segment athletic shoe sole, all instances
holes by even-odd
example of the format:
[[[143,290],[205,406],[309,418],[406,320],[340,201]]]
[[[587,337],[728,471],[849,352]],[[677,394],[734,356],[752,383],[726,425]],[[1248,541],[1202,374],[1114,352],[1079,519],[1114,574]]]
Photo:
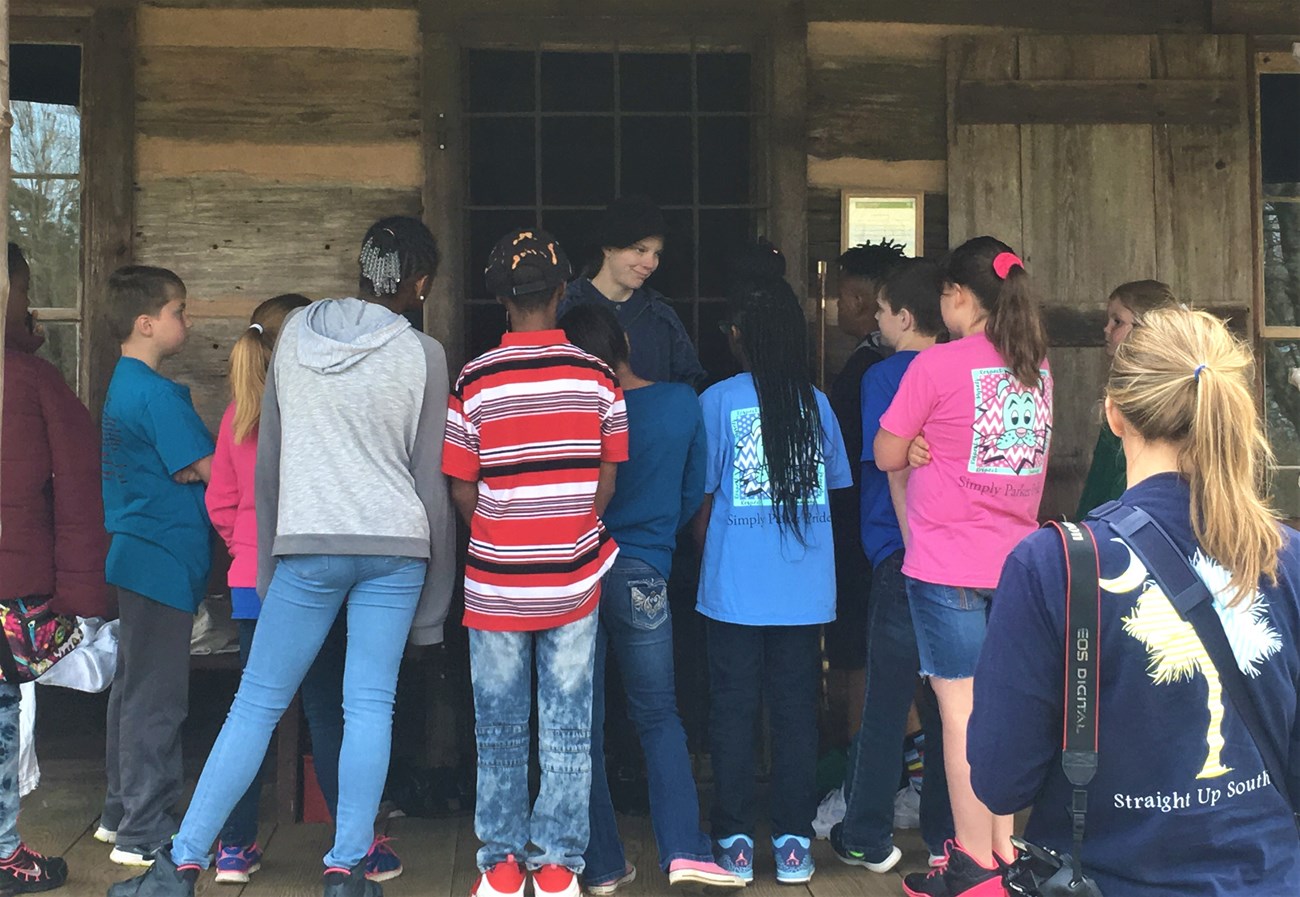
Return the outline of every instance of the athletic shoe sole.
[[[697,886],[708,888],[744,888],[749,882],[737,875],[709,873],[693,869],[683,869],[669,872],[668,876],[670,885]],[[589,889],[589,893],[596,894],[595,890]]]
[[[861,867],[876,873],[885,873],[893,869],[902,858],[902,851],[897,846],[893,846],[889,855],[882,861],[875,863],[868,861],[864,858],[856,857],[850,854],[842,854],[837,851],[833,851],[836,857],[842,862],[848,865]]]
[[[108,829],[101,825],[97,827],[93,835],[94,839],[102,843],[112,844],[116,843],[117,834],[115,830]]]
[[[260,870],[261,866],[260,863],[255,863],[246,870],[218,870],[215,875],[215,882],[222,884],[244,884],[248,883],[252,874]]]
[[[586,893],[595,897],[608,897],[613,894],[621,887],[634,881],[637,876],[637,869],[633,867],[621,877],[612,881],[597,885],[589,885],[585,886]]]
[[[809,882],[815,873],[815,869],[803,873],[784,875],[778,874],[776,879],[778,884],[787,885],[803,884]]]
[[[133,852],[114,847],[109,856],[110,860],[114,863],[121,865],[133,867],[144,868],[151,867],[154,862],[152,856],[146,856]]]
[[[399,865],[397,868],[373,873],[366,873],[365,878],[369,881],[377,883],[387,882],[402,875],[403,871],[403,867]]]

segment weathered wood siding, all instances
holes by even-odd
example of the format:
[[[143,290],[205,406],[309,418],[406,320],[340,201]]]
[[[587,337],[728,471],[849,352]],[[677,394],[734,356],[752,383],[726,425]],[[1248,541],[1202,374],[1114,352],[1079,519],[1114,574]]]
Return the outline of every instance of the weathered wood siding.
[[[135,248],[137,261],[173,268],[187,283],[195,325],[188,348],[169,365],[168,373],[190,386],[202,417],[214,427],[226,402],[225,367],[229,349],[257,302],[281,292],[299,292],[313,298],[353,293],[356,285],[356,256],[361,235],[374,218],[390,214],[420,214],[423,177],[420,136],[418,15],[413,9],[192,9],[143,6],[138,10]]]
[[[1143,277],[1164,280],[1185,301],[1232,314],[1240,323],[1248,319],[1252,286],[1251,195],[1246,45],[1241,37],[1184,35],[1110,36],[1003,36],[953,42],[948,57],[950,108],[949,175],[951,210],[950,235],[954,243],[984,232],[998,235],[1018,248],[1046,304],[1049,321],[1101,322],[1101,312],[1114,285]],[[1060,338],[1051,354],[1056,383],[1055,424],[1044,514],[1071,513],[1088,466],[1098,424],[1095,411],[1107,367],[1104,351],[1082,339]],[[1096,109],[1082,111],[1077,122],[1064,98],[1094,83],[1100,91],[1129,91],[1170,80],[1203,97],[1199,121],[1189,106],[1170,124],[1137,118],[1129,107],[1107,118]],[[978,99],[987,86],[1018,82],[1032,92],[1058,95],[1059,103],[1006,104],[992,122]]]

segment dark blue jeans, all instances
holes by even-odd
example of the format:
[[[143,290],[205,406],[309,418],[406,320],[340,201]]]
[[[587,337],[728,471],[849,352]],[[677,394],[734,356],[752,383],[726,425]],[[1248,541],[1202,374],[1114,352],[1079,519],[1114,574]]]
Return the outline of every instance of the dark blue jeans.
[[[899,550],[874,568],[867,626],[866,685],[861,727],[850,747],[845,783],[846,814],[843,821],[842,836],[844,847],[876,856],[886,854],[893,844],[894,800],[900,781],[902,748],[906,733],[908,711],[916,691],[919,666],[918,651],[907,594],[906,580],[901,571],[903,552]],[[932,693],[918,705],[925,734],[925,764],[920,813],[922,838],[933,853],[940,854],[945,841],[954,834],[943,762],[942,730]]]
[[[343,736],[342,690],[346,637],[346,615],[340,612],[299,688],[303,710],[310,731],[315,773],[331,818],[336,814],[338,790],[338,758]],[[222,845],[251,846],[257,839],[261,782],[261,769],[228,818],[220,836]],[[237,621],[239,634],[241,669],[247,665],[257,619],[241,619]]]
[[[771,738],[770,813],[772,835],[814,836],[812,823],[817,807],[815,783],[818,746],[817,700],[820,665],[819,626],[747,626],[708,619],[707,624],[710,677],[710,742],[715,784],[714,803],[711,816],[712,836],[718,839],[742,833],[753,837],[755,823],[751,807],[755,781],[755,742],[760,706],[760,684],[769,709]]]
[[[622,875],[626,862],[608,786],[604,755],[605,673],[607,653],[612,651],[627,694],[627,713],[636,728],[645,757],[652,820],[661,866],[666,872],[671,861],[683,858],[707,863],[713,860],[710,843],[699,827],[699,806],[685,734],[676,704],[672,627],[666,582],[655,568],[637,559],[620,555],[602,582],[593,689],[590,837],[585,856],[587,882],[599,884]]]

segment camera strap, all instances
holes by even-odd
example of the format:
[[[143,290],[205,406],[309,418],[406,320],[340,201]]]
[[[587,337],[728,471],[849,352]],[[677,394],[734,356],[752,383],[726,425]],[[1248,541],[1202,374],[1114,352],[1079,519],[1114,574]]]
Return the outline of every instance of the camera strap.
[[[1263,759],[1265,769],[1273,785],[1285,800],[1299,829],[1300,817],[1287,785],[1286,770],[1280,759],[1282,755],[1265,727],[1254,697],[1238,664],[1207,586],[1188,559],[1159,524],[1141,509],[1111,502],[1094,510],[1090,516],[1106,521],[1144,565],[1172,603],[1182,619],[1192,626],[1217,672],[1224,691],[1243,722]]]
[[[1083,881],[1081,854],[1086,825],[1087,787],[1095,776],[1098,763],[1098,722],[1099,666],[1101,629],[1098,551],[1094,535],[1087,526],[1065,522],[1050,522],[1062,539],[1066,567],[1066,633],[1062,770],[1073,788],[1071,807],[1073,846],[1071,854],[1073,880],[1076,884]]]

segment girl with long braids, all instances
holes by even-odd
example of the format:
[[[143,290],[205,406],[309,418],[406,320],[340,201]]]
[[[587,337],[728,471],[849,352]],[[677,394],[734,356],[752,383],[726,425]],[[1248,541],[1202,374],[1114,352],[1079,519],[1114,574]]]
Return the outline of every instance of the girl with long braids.
[[[360,298],[324,299],[286,318],[268,371],[260,417],[256,469],[258,588],[264,597],[247,664],[230,713],[208,758],[185,817],[172,843],[157,850],[148,873],[109,888],[109,897],[191,897],[214,840],[260,766],[273,729],[299,687],[346,600],[347,640],[343,685],[344,728],[340,752],[335,840],[324,861],[324,897],[380,897],[382,886],[365,878],[367,853],[389,761],[393,705],[398,669],[405,645],[440,642],[455,573],[453,510],[441,463],[448,385],[445,352],[436,341],[414,330],[403,314],[419,309],[439,261],[433,237],[418,219],[396,217],[379,220],[367,232],[360,255]]]
[[[852,479],[839,426],[827,399],[810,381],[805,318],[795,294],[783,279],[745,285],[728,300],[730,320],[722,325],[743,372],[711,387],[701,397],[707,440],[704,504],[696,518],[696,536],[704,543],[697,607],[706,620],[710,678],[710,744],[716,785],[711,825],[716,859],[723,868],[747,881],[753,880],[754,820],[750,807],[755,778],[753,741],[762,681],[772,720],[771,830],[778,882],[808,882],[815,869],[809,849],[817,803],[815,784],[818,736],[816,719],[820,626],[834,619],[836,586],[828,490],[849,487]]]
[[[966,746],[976,664],[984,638],[989,600],[1008,554],[1019,540],[1035,530],[1043,490],[1052,423],[1052,379],[1046,359],[1047,339],[1023,264],[1007,244],[986,235],[967,241],[949,254],[944,263],[947,284],[939,302],[943,321],[954,340],[922,351],[909,366],[874,438],[876,466],[887,472],[907,469],[910,448],[923,464],[912,471],[905,487],[906,524],[910,533],[902,566],[915,632],[922,676],[928,677],[939,703],[945,764],[956,837],[948,843],[946,864],[931,874],[915,873],[904,878],[905,891],[914,897],[1002,897],[1001,862],[1011,860],[1012,816],[995,816],[973,793]]]

